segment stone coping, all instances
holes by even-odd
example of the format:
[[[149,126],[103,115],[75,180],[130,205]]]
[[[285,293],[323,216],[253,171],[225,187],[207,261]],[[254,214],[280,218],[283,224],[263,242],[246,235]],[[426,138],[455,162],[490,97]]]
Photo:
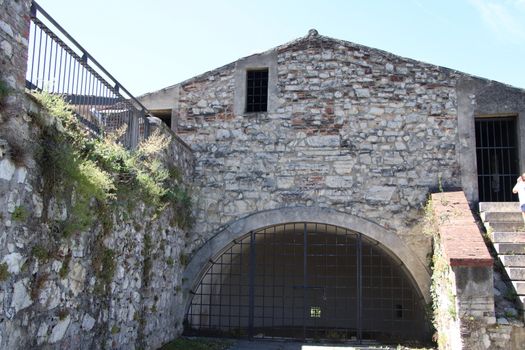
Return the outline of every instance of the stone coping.
[[[488,267],[493,265],[493,259],[489,252],[474,218],[472,214],[465,195],[462,191],[454,192],[435,193],[431,195],[433,212],[443,249],[444,254],[451,266],[462,267]]]

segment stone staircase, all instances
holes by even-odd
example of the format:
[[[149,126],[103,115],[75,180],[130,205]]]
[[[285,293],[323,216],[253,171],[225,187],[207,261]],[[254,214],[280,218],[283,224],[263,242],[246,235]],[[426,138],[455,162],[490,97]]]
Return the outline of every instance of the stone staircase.
[[[494,248],[517,294],[522,310],[524,309],[525,301],[525,230],[518,202],[479,202],[480,216],[486,228],[489,237],[493,243]]]

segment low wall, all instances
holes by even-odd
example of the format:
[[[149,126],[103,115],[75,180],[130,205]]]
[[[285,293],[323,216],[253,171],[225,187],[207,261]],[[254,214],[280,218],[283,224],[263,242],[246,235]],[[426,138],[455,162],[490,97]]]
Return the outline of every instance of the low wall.
[[[176,314],[182,303],[182,272],[186,264],[182,250],[185,245],[185,231],[174,224],[174,209],[169,207],[159,211],[143,201],[107,208],[106,215],[98,216],[90,226],[65,234],[66,219],[72,214],[76,196],[74,188],[55,189],[65,194],[61,200],[46,193],[44,166],[39,160],[45,146],[42,142],[43,125],[53,125],[53,117],[45,113],[35,101],[27,97],[16,118],[22,127],[18,131],[22,142],[11,150],[11,142],[0,137],[0,203],[4,203],[0,208],[0,305],[3,315],[0,319],[0,349],[89,349],[98,348],[131,349],[135,348],[154,349],[179,335],[182,330],[182,314]],[[179,158],[174,158],[173,165],[180,166],[181,179],[189,183],[193,165],[191,154],[179,154]],[[167,153],[167,158],[181,146],[173,138]],[[36,123],[37,118],[44,122]]]
[[[439,349],[523,349],[524,328],[510,324],[502,325],[496,323],[494,307],[493,260],[486,246],[463,192],[434,193],[431,197],[430,211],[434,233],[434,248],[432,286],[432,294],[434,305],[434,324],[437,330]]]

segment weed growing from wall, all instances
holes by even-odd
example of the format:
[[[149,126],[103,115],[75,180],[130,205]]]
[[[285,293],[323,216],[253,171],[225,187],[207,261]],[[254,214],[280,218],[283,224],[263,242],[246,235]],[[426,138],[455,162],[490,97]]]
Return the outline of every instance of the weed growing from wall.
[[[1,263],[0,266],[0,282],[2,282],[8,279],[10,275],[9,270],[8,272],[8,267],[7,263]]]
[[[24,207],[22,206],[17,206],[12,214],[12,219],[19,222],[25,222],[30,215],[29,211]]]
[[[432,324],[437,331],[434,337],[438,344],[439,348],[446,348],[449,340],[445,331],[448,328],[446,324],[457,321],[456,298],[453,292],[452,282],[450,276],[450,266],[442,252],[440,239],[437,226],[444,218],[435,218],[431,199],[429,200],[425,208],[424,223],[424,233],[432,236],[433,252],[431,267],[432,272],[431,279],[432,317]]]
[[[12,91],[12,90],[5,81],[1,80],[0,81],[0,107],[3,107],[7,98],[7,97]]]
[[[169,137],[156,132],[147,139],[141,142],[135,151],[130,151],[117,141],[125,134],[125,128],[121,128],[101,139],[90,136],[74,115],[71,108],[58,96],[46,93],[34,92],[35,96],[55,119],[54,123],[44,122],[44,140],[41,161],[44,172],[45,188],[50,195],[59,196],[57,188],[66,188],[66,193],[75,193],[68,220],[63,229],[65,238],[92,226],[95,215],[91,200],[95,199],[100,206],[110,209],[116,205],[124,205],[130,210],[137,201],[142,201],[155,208],[156,213],[169,207],[173,208],[173,223],[184,229],[194,223],[191,214],[191,198],[188,192],[180,183],[180,171],[165,166],[160,160],[160,156],[171,142]]]

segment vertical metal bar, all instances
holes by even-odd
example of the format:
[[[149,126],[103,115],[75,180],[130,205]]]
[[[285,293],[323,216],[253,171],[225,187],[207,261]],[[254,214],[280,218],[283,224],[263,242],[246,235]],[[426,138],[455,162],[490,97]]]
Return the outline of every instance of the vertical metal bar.
[[[506,183],[507,176],[507,172],[504,160],[504,140],[502,136],[503,130],[502,132],[503,124],[507,122],[503,121],[499,123],[498,122],[499,130],[499,138],[500,148],[499,150],[500,156],[499,160],[501,168],[501,177],[502,182],[501,186],[502,198],[503,201],[506,201],[511,191],[507,190]]]
[[[307,222],[303,223],[304,227],[303,236],[303,318],[302,316],[303,324],[303,340],[307,339],[306,338],[306,318],[307,310],[306,295],[308,286],[307,255],[308,238],[307,237]]]
[[[43,55],[44,55],[43,59],[42,72],[42,90],[46,90],[45,83],[46,83],[45,79],[46,69],[47,51],[48,37],[47,33],[45,33],[45,43]]]
[[[60,82],[63,74],[62,69],[63,51],[64,51],[62,47],[60,47],[59,66],[58,71],[57,84],[57,93],[62,93],[61,88]]]
[[[249,264],[250,262],[249,275],[249,338],[252,339],[254,334],[254,293],[255,273],[256,269],[255,258],[256,250],[255,243],[256,245],[255,239],[255,235],[254,231],[250,231],[250,257]]]
[[[76,72],[76,66],[77,66],[73,60],[72,56],[70,54],[70,67],[68,79],[68,89],[69,103],[73,102],[74,96],[75,85],[74,84]]]
[[[478,127],[479,133],[479,137],[480,171],[479,177],[481,180],[481,184],[477,185],[480,186],[479,196],[480,195],[479,201],[486,201],[486,196],[485,179],[484,156],[485,156],[483,147],[484,143],[484,136],[483,125],[481,121],[482,120],[476,120],[476,124]]]
[[[495,180],[497,175],[499,180],[499,177],[497,173],[497,151],[496,147],[495,126],[495,121],[490,121],[491,125],[492,147],[491,152],[493,157],[491,157],[491,172],[494,177]],[[493,191],[494,196],[496,201],[500,200],[499,199],[499,194],[495,191]]]
[[[79,88],[77,94],[76,98],[77,110],[80,117],[86,119],[85,116],[84,108],[85,98],[85,91],[84,93],[85,85],[84,76],[85,70],[84,66],[80,63],[78,63],[79,67],[79,76],[80,80],[78,83]]]
[[[358,233],[357,240],[357,339],[359,344],[363,343],[362,342],[362,237],[361,233]]]
[[[35,86],[38,90],[38,85],[40,70],[40,64],[42,53],[42,30],[39,26],[39,36],[38,55],[37,65],[36,78]]]
[[[54,41],[50,37],[49,59],[48,76],[47,81],[50,86],[48,88],[49,92],[52,92],[53,90],[51,80],[51,75],[53,55],[53,47]]]
[[[34,66],[36,50],[36,41],[37,26],[32,21],[31,25],[32,25],[34,29],[33,36],[33,48],[31,66],[31,76],[30,74],[31,89],[33,89],[33,86],[36,86],[33,79]]]
[[[272,265],[272,330],[275,329],[275,316],[276,294],[276,261],[278,257],[274,255],[274,256],[272,260],[273,267]],[[276,230],[276,226],[273,226],[273,229],[271,243],[271,247],[273,254],[275,254],[276,250],[275,240]]]

